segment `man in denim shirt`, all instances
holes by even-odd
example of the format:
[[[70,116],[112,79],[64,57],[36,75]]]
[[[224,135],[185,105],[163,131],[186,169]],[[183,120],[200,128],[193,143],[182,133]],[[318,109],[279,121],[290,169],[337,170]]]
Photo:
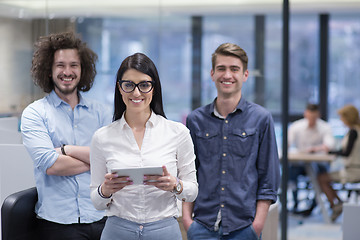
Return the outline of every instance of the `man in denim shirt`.
[[[69,32],[49,35],[41,38],[37,43],[32,62],[32,76],[36,84],[49,94],[43,98],[29,105],[22,113],[21,126],[23,141],[34,163],[34,172],[38,196],[38,201],[35,208],[39,223],[38,239],[55,240],[73,239],[80,240],[99,240],[105,222],[104,212],[95,210],[90,199],[90,170],[89,147],[94,132],[101,127],[111,122],[111,113],[100,104],[84,98],[80,92],[90,90],[96,74],[95,63],[97,55],[91,50],[78,38],[74,34]]]
[[[196,163],[199,188],[198,197],[194,203],[183,203],[183,221],[189,240],[205,239],[209,240],[216,239],[260,239],[270,204],[274,203],[277,199],[277,192],[280,180],[280,169],[272,117],[270,113],[259,105],[246,101],[241,93],[243,83],[247,80],[249,73],[247,69],[248,58],[245,51],[235,44],[225,43],[218,47],[212,57],[212,65],[211,76],[217,89],[217,98],[210,104],[193,111],[187,118],[187,125],[190,130],[194,145],[197,158]],[[194,212],[194,219],[191,218]]]

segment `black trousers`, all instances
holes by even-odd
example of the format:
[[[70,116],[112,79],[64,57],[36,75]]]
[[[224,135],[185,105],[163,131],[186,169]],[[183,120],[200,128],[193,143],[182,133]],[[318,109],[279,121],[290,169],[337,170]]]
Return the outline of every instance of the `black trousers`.
[[[104,227],[106,221],[106,217],[105,217],[99,221],[92,223],[87,224],[83,223],[79,224],[60,224],[41,219],[39,219],[37,232],[39,236],[38,240],[100,240],[101,234]]]

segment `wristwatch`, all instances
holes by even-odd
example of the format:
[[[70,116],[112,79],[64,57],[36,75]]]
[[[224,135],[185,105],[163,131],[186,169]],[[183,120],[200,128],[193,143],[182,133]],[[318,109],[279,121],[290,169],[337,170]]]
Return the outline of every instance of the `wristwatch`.
[[[180,194],[183,190],[183,186],[182,181],[178,178],[176,178],[177,181],[175,186],[174,187],[173,192],[176,194]]]

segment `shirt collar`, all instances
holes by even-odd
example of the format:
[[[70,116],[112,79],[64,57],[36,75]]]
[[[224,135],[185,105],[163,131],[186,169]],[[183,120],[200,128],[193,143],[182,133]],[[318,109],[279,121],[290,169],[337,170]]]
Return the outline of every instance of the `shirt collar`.
[[[216,106],[216,99],[217,99],[216,97],[212,103],[211,102],[210,109],[211,112],[210,113],[217,117],[221,119],[226,119],[217,111]],[[246,100],[243,98],[241,98],[238,104],[235,109],[234,109],[232,113],[236,112],[237,110],[244,111],[244,110],[246,106]]]
[[[50,100],[51,99],[54,104],[55,107],[57,107],[61,105],[63,103],[68,105],[68,103],[67,103],[58,96],[54,90],[53,89],[49,95]],[[88,101],[84,98],[83,98],[81,93],[79,91],[78,93],[79,99],[79,103],[77,105],[85,107],[88,107]]]
[[[88,107],[89,105],[88,100],[87,100],[84,98],[83,97],[81,93],[79,92],[78,91],[79,101],[78,105],[85,107]]]
[[[320,125],[319,120],[320,119],[316,119],[316,122],[314,126],[312,127],[309,126],[309,120],[305,118],[304,119],[306,124],[306,128],[312,130],[317,130],[319,127],[319,123]]]
[[[146,127],[153,127],[157,125],[157,124],[160,120],[159,118],[162,116],[159,116],[152,111],[151,110],[151,114],[150,117],[146,123]],[[125,127],[125,126],[129,127],[129,126],[124,117],[125,111],[122,116],[119,120],[119,124],[121,128]]]
[[[151,115],[147,123],[147,126],[149,123],[149,126],[154,127],[159,121],[159,117],[160,116],[156,115],[152,110]]]

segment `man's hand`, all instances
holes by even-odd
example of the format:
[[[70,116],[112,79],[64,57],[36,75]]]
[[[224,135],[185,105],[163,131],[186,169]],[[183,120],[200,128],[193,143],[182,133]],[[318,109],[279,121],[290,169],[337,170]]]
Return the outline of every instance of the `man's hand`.
[[[49,175],[66,176],[70,176],[79,174],[90,170],[90,156],[89,158],[90,148],[87,146],[82,146],[66,145],[64,148],[66,155],[63,155],[60,147],[55,149],[56,152],[59,153],[59,156],[53,165],[47,169],[46,173]]]
[[[184,218],[186,219],[182,218],[182,221],[184,228],[186,231],[187,232],[190,227],[190,226],[194,221],[190,218],[191,219],[187,218]]]
[[[265,222],[269,209],[271,202],[267,200],[258,200],[257,203],[256,212],[254,220],[252,224],[254,229],[259,237],[264,227]]]
[[[182,220],[185,231],[186,230],[187,232],[193,222],[192,216],[193,212],[194,204],[193,202],[183,202],[182,205]]]

